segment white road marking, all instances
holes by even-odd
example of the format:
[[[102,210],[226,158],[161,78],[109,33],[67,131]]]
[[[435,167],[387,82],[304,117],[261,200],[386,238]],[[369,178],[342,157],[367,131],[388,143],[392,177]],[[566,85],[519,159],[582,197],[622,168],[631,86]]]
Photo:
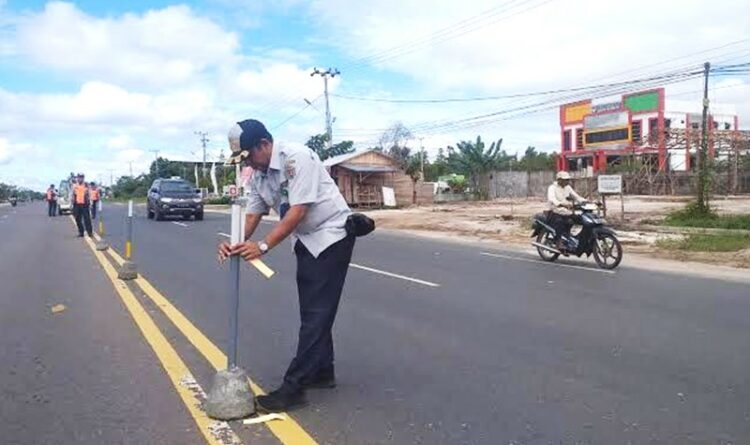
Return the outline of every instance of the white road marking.
[[[383,275],[404,280],[431,287],[440,287],[440,285],[435,283],[430,282],[393,273],[372,268],[360,265],[354,263],[350,263],[350,267],[351,267]]]
[[[551,263],[538,260],[531,259],[492,253],[482,252],[479,254],[487,256],[531,263],[550,266],[571,268],[576,269],[594,272],[609,274],[615,274],[615,271],[598,269],[590,268],[582,266],[571,265],[565,264]]]
[[[231,235],[221,232],[218,232],[218,235],[228,238],[231,238]]]
[[[184,227],[188,227],[188,224],[183,223],[175,221],[174,221],[171,223]]]

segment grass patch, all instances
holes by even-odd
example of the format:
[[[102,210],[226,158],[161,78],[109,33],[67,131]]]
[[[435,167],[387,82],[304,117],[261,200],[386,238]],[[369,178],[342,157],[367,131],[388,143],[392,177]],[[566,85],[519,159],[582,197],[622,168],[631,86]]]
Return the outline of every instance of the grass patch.
[[[733,252],[745,249],[750,248],[750,235],[732,234],[711,235],[699,234],[692,234],[681,240],[662,240],[657,242],[658,247],[670,250],[696,251],[703,252]]]
[[[683,209],[670,213],[665,219],[662,224],[668,226],[683,227],[706,228],[730,229],[739,230],[750,230],[750,214],[726,215],[720,216],[711,210],[704,212],[698,210],[692,203]]]

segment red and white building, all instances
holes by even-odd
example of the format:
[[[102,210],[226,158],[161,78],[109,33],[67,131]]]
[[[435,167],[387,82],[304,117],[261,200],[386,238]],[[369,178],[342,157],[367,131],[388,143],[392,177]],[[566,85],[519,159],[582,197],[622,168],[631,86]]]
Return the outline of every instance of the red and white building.
[[[607,166],[628,157],[651,158],[659,171],[688,171],[694,165],[699,143],[691,143],[701,131],[702,113],[702,103],[665,100],[664,87],[625,95],[618,98],[586,100],[560,106],[561,147],[557,170],[584,171],[592,173],[606,173]],[[711,105],[709,119],[709,156],[714,156],[711,135],[716,131],[739,131],[739,120],[734,106]],[[679,141],[675,139],[673,130],[681,130]]]

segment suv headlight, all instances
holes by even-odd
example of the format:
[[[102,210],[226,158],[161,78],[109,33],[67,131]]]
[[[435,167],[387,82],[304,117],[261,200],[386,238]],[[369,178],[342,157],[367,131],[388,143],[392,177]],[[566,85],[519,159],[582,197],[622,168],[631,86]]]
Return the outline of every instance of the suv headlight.
[[[193,202],[197,203],[201,203],[202,202],[202,198],[195,198],[194,197]]]
[[[173,198],[168,198],[164,197],[166,198],[161,198],[160,201],[166,203],[171,203],[173,200]]]

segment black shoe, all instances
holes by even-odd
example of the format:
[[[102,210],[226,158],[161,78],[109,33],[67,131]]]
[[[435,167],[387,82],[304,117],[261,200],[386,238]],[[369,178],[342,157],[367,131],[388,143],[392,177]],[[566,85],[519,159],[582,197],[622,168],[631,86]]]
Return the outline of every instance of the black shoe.
[[[82,234],[78,234],[77,236],[78,238],[82,238],[85,236]]]
[[[303,390],[292,390],[287,387],[283,386],[278,389],[265,396],[257,396],[255,399],[255,406],[257,412],[264,413],[276,413],[288,411],[306,405],[307,403]]]

